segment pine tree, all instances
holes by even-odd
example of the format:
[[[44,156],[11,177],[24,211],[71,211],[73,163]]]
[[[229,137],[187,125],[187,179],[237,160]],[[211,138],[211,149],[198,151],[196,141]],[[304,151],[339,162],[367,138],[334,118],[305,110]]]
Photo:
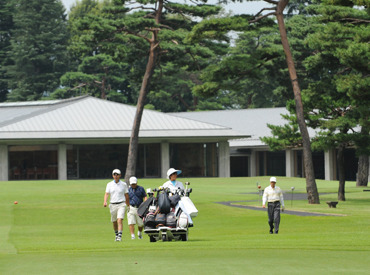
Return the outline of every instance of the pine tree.
[[[11,4],[8,0],[0,0],[0,102],[5,101],[8,93],[8,86],[5,67],[11,64],[11,60],[9,59],[8,54],[11,48],[10,37],[11,39],[11,32],[14,26],[13,19],[13,8]]]
[[[14,13],[14,28],[13,35],[11,39],[11,50],[8,54],[14,64],[6,67],[7,75],[9,78],[9,88],[11,91],[8,95],[8,100],[13,101],[18,101],[37,100],[50,93],[59,86],[59,78],[66,70],[68,62],[66,48],[68,36],[67,31],[67,24],[65,10],[60,0],[12,0],[15,8]]]

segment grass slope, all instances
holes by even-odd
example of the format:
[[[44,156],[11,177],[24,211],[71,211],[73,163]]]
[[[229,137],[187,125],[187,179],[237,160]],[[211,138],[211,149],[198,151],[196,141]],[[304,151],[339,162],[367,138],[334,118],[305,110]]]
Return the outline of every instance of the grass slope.
[[[329,208],[324,201],[336,199],[338,182],[317,181],[319,193],[328,193],[320,196],[321,205],[310,205],[304,200],[291,202],[291,186],[295,187],[294,193],[305,193],[305,180],[296,178],[278,178],[278,185],[287,192],[285,196],[287,209],[321,213],[338,214],[343,216],[305,217],[283,214],[279,235],[268,235],[267,213],[225,206],[214,203],[221,201],[243,201],[237,203],[254,206],[262,205],[256,187],[258,181],[263,187],[268,186],[268,177],[254,178],[202,178],[182,179],[183,182],[189,180],[193,189],[191,197],[199,211],[199,215],[194,220],[195,227],[190,229],[189,242],[163,242],[151,243],[146,235],[143,240],[130,240],[128,227],[124,226],[123,243],[115,243],[108,207],[103,209],[103,197],[107,180],[69,181],[24,181],[0,182],[0,274],[148,274],[174,273],[179,274],[258,274],[263,273],[286,274],[368,274],[370,258],[370,192],[364,192],[352,182],[346,183],[346,202],[339,202],[337,209]],[[139,184],[147,188],[159,187],[164,181],[160,179],[139,180]],[[17,205],[12,203],[18,201]]]

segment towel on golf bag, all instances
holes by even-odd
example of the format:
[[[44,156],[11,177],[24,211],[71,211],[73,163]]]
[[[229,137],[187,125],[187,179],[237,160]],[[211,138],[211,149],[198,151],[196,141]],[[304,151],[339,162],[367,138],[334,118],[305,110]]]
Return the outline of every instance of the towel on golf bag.
[[[176,222],[177,222],[175,214],[172,212],[171,212],[167,214],[166,217],[166,224],[167,226],[172,228],[176,228]]]
[[[177,203],[179,202],[181,198],[179,194],[174,194],[176,195],[169,196],[170,204],[172,207],[176,207]]]
[[[156,217],[154,213],[148,213],[145,218],[144,222],[145,228],[152,228],[154,229],[156,225]]]
[[[149,207],[155,200],[155,197],[149,197],[147,200],[140,204],[140,205],[137,212],[139,216],[139,217],[143,218],[147,215]]]
[[[198,213],[198,211],[193,203],[189,197],[181,197],[181,199],[183,211],[191,217],[196,217]]]
[[[171,205],[170,202],[168,195],[166,191],[162,191],[157,195],[159,211],[164,214],[166,214],[170,212]]]
[[[166,214],[160,213],[158,213],[155,218],[155,221],[156,227],[163,226],[167,225],[166,224]]]

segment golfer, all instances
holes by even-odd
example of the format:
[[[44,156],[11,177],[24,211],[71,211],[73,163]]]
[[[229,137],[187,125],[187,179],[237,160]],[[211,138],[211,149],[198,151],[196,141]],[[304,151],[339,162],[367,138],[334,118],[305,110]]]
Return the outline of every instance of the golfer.
[[[138,238],[140,239],[144,238],[142,237],[143,223],[143,219],[139,217],[137,212],[139,207],[141,203],[147,199],[147,195],[143,187],[138,185],[137,183],[138,181],[136,177],[130,177],[129,181],[130,185],[128,193],[129,195],[130,209],[128,213],[127,212],[127,217],[129,228],[131,235],[131,239],[135,239],[135,224],[137,224],[138,228]]]
[[[182,183],[183,182],[177,181],[177,176],[183,172],[181,170],[177,170],[173,168],[170,168],[167,172],[167,176],[169,180],[163,184],[164,189],[165,188],[169,188],[172,193],[175,193],[178,188],[179,188],[184,191],[184,187]]]
[[[110,195],[110,203],[109,207],[110,209],[111,219],[115,233],[116,237],[115,236],[115,241],[122,241],[122,232],[123,226],[122,222],[124,218],[126,210],[126,205],[129,212],[129,201],[128,188],[126,183],[120,180],[121,175],[121,171],[118,169],[114,169],[112,173],[113,177],[113,181],[109,182],[106,187],[104,198],[104,202],[103,206],[106,207],[107,205],[107,200]]]
[[[270,186],[269,186],[264,189],[262,206],[266,209],[266,202],[268,202],[268,223],[270,227],[270,232],[268,233],[273,234],[274,226],[275,224],[275,234],[278,234],[280,221],[280,207],[282,207],[282,212],[285,209],[282,190],[277,186],[276,185],[276,177],[271,177],[270,180]]]

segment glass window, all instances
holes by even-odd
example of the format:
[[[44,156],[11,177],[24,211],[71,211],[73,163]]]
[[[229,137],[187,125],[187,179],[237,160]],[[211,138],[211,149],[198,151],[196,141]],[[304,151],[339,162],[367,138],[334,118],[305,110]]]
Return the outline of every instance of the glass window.
[[[247,177],[248,175],[248,156],[234,156],[230,158],[230,176],[233,177]]]
[[[101,178],[110,178],[113,169],[118,168],[124,173],[126,167],[128,150],[128,145],[72,145],[67,148],[67,174],[69,179],[76,178],[82,179]]]
[[[183,171],[183,176],[188,177],[216,177],[218,174],[218,162],[217,143],[190,143],[188,144],[170,144],[170,166]]]
[[[112,170],[116,168],[120,169],[124,177],[127,164],[128,148],[128,144],[122,144],[120,145],[114,144],[108,145],[71,145],[67,147],[67,171],[68,179],[79,178],[79,179],[102,178],[110,178]],[[138,157],[136,169],[136,176],[141,178],[144,177],[160,177],[160,144],[140,144],[138,150]]]
[[[258,166],[259,176],[269,175],[280,176],[285,176],[286,172],[285,167],[286,167],[285,158],[285,151],[274,152],[266,151],[261,151],[263,152],[258,152]]]
[[[26,179],[58,179],[58,154],[57,145],[38,145],[36,146],[9,146],[9,180]]]

